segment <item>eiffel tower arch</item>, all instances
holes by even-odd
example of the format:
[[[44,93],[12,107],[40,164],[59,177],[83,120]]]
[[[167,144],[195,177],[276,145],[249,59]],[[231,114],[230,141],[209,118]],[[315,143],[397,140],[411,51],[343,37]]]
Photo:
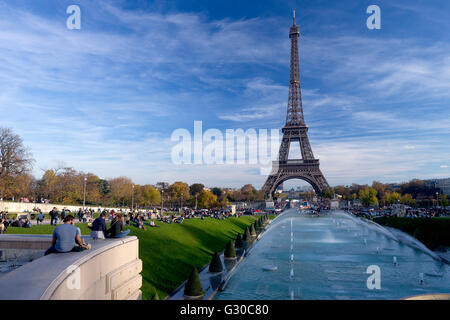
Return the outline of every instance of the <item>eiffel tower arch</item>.
[[[315,159],[312,150],[307,133],[309,129],[304,120],[301,90],[298,47],[299,29],[295,22],[295,9],[294,11],[293,24],[290,29],[289,36],[291,43],[290,78],[288,104],[287,109],[286,122],[282,130],[283,136],[280,147],[278,161],[273,161],[272,172],[268,177],[262,189],[266,199],[271,200],[277,187],[286,180],[295,179],[301,179],[311,184],[314,189],[318,194],[327,189],[329,185],[319,167],[319,159]],[[300,143],[301,159],[288,159],[291,143]]]

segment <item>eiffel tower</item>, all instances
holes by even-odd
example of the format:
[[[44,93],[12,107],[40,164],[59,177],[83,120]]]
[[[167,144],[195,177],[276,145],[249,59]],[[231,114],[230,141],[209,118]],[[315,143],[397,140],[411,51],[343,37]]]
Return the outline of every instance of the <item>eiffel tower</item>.
[[[300,35],[299,28],[295,22],[295,11],[294,9],[293,24],[290,29],[289,36],[291,43],[290,78],[289,95],[287,110],[286,122],[282,130],[283,136],[279,151],[279,161],[273,161],[272,172],[268,177],[262,189],[267,200],[271,200],[274,192],[279,185],[285,181],[291,179],[301,179],[306,181],[311,184],[317,194],[330,187],[319,167],[319,159],[315,159],[310,145],[307,133],[309,129],[304,120],[301,92],[298,46],[298,40]],[[291,142],[299,143],[301,152],[302,159],[288,159]]]

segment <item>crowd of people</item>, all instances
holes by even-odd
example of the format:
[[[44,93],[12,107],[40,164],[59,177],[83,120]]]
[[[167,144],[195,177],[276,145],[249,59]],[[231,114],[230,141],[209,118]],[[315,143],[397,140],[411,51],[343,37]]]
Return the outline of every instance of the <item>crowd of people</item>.
[[[10,217],[8,212],[2,212],[4,211],[0,212],[0,234],[2,234],[6,232],[9,226],[10,227],[18,227],[29,228],[33,227],[31,222],[28,218],[24,218],[24,219],[20,217],[18,218],[15,216]]]
[[[174,208],[168,208],[161,212],[160,208],[144,210],[118,211],[105,209],[103,210],[84,209],[80,208],[76,214],[72,215],[71,211],[64,207],[60,212],[55,206],[49,213],[47,219],[40,209],[33,210],[36,224],[48,224],[56,226],[53,230],[51,247],[45,253],[45,255],[57,253],[72,252],[77,252],[90,249],[90,245],[82,241],[80,228],[76,224],[76,216],[78,219],[78,223],[87,223],[88,227],[91,231],[91,239],[121,238],[126,236],[132,231],[128,228],[124,229],[125,226],[133,226],[140,229],[155,228],[160,227],[155,222],[171,224],[182,224],[184,220],[197,218],[203,220],[207,218],[222,220],[229,218],[232,214],[227,210],[209,210],[205,209],[199,210],[184,208],[176,213]],[[9,226],[18,227],[26,227],[30,228],[32,224],[29,218],[17,218],[15,214],[11,218],[7,212],[0,212],[0,233],[5,233]],[[239,211],[232,216],[238,217],[246,213],[248,211]],[[111,222],[108,229],[107,222]],[[26,214],[30,218],[30,212]]]
[[[382,216],[396,217],[421,218],[446,217],[450,217],[450,209],[446,208],[421,208],[403,207],[401,208],[395,207],[376,208],[369,209],[365,208],[354,208],[348,209],[351,213],[357,216],[376,217],[384,217]]]

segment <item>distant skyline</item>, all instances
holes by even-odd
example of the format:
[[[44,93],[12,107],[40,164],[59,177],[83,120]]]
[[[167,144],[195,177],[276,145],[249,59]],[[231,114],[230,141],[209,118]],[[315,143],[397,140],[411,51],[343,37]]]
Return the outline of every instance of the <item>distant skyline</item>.
[[[193,132],[194,121],[202,121],[205,129],[278,129],[284,125],[288,95],[289,65],[289,28],[292,23],[292,9],[296,8],[296,21],[300,28],[299,50],[304,112],[313,151],[330,185],[358,183],[369,184],[374,180],[388,182],[450,177],[450,26],[448,1],[335,1],[195,1],[191,0],[159,1],[130,1],[0,0],[0,126],[9,127],[23,139],[35,158],[34,175],[40,177],[45,169],[56,167],[60,161],[77,170],[94,173],[103,178],[128,176],[139,184],[180,181],[202,183],[207,186],[238,187],[250,183],[260,189],[266,178],[255,165],[176,165],[171,162],[171,132],[182,127]],[[68,30],[66,8],[73,3],[81,7],[81,30]],[[381,9],[381,30],[368,30],[366,7],[376,3]]]

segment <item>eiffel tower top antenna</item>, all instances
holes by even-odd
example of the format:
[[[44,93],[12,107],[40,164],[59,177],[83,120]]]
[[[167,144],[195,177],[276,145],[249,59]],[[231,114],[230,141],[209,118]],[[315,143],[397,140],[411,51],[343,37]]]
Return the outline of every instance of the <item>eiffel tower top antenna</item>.
[[[295,26],[295,7],[293,10],[293,23]]]

